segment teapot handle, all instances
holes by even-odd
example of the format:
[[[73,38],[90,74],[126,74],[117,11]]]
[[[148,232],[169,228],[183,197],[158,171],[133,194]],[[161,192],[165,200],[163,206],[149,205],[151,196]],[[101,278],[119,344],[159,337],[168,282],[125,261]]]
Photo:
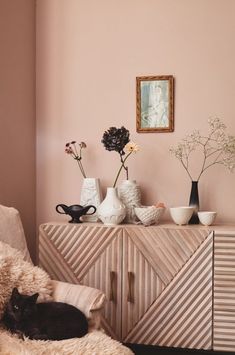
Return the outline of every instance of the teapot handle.
[[[67,206],[63,204],[58,204],[56,207],[56,211],[60,214],[66,214],[65,209],[66,207],[67,209]],[[58,209],[61,208],[62,208],[64,212],[63,212],[60,210]]]
[[[86,213],[86,215],[91,215],[95,213],[96,211],[96,207],[92,205],[89,205],[91,206],[87,206],[89,207],[88,210],[92,208],[95,209],[90,213]]]

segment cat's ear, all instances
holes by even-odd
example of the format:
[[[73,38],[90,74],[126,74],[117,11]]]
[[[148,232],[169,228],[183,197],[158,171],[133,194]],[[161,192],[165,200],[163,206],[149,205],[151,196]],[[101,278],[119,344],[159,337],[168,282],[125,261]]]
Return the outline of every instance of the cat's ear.
[[[33,294],[31,297],[30,295],[30,299],[32,303],[36,303],[37,299],[39,295],[39,293],[37,293]]]
[[[12,291],[12,295],[15,299],[16,298],[20,295],[17,288],[15,286]]]

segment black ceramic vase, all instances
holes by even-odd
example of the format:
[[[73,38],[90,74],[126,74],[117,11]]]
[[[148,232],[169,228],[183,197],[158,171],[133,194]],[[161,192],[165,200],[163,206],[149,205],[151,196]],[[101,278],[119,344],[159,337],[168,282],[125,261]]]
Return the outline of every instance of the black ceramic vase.
[[[192,181],[191,192],[190,194],[189,205],[190,206],[194,207],[195,209],[191,218],[188,223],[191,224],[199,224],[199,220],[197,212],[198,212],[199,208],[199,202],[198,185],[198,181]]]
[[[92,205],[84,206],[78,205],[74,205],[68,206],[64,204],[58,204],[56,207],[56,211],[61,214],[65,214],[69,215],[72,219],[68,222],[71,223],[81,223],[83,222],[79,219],[84,215],[91,215],[95,213],[96,211],[96,207]],[[88,213],[88,211],[91,207],[93,210],[92,212]]]

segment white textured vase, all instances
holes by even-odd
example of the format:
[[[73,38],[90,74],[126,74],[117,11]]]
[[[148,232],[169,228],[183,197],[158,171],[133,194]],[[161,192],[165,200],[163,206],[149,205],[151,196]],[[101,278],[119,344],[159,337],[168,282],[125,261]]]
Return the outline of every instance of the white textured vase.
[[[98,208],[102,200],[101,190],[100,185],[100,180],[97,178],[84,178],[81,190],[80,204],[83,206],[92,205]],[[82,216],[82,220],[84,221],[91,222],[95,222],[98,220],[97,211],[95,214],[91,215],[86,215]]]
[[[117,190],[117,188],[109,187],[107,190],[106,196],[102,203],[98,206],[97,212],[99,219],[106,225],[117,225],[121,223],[124,219],[126,214],[126,207],[118,197]]]
[[[137,184],[135,180],[125,180],[119,185],[118,190],[119,197],[126,207],[126,216],[124,221],[127,223],[134,223],[138,220],[135,214],[135,207],[140,207],[141,205],[141,193],[140,188]]]

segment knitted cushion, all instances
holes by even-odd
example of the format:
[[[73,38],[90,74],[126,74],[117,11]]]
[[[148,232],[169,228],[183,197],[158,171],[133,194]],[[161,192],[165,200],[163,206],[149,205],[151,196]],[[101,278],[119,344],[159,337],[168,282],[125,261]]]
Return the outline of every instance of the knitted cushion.
[[[78,308],[83,311],[88,319],[91,315],[90,313],[93,311],[99,310],[103,307],[105,296],[102,291],[98,290],[98,289],[82,285],[65,283],[65,282],[52,281],[53,289],[53,298],[55,301],[68,303]]]

